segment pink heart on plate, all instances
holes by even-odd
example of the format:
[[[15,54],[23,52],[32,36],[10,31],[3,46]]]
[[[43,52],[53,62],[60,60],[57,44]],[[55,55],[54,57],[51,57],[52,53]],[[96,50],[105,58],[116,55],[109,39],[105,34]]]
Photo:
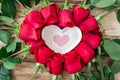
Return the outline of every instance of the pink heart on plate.
[[[56,44],[61,47],[65,45],[65,43],[66,45],[69,40],[69,36],[68,35],[58,36],[60,35],[57,35],[53,36],[53,39]]]

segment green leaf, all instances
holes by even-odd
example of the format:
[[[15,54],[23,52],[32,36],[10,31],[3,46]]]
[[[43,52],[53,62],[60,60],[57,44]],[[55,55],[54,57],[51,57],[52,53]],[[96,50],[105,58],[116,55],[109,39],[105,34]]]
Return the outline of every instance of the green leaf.
[[[31,7],[31,5],[30,0],[19,0],[22,4],[27,6],[30,7]]]
[[[112,5],[117,1],[115,0],[108,0],[110,1],[106,0],[101,0],[94,5],[99,8],[103,8],[108,7]]]
[[[11,75],[5,75],[7,76],[0,75],[0,80],[12,80],[10,76]]]
[[[0,61],[2,58],[6,58],[7,56],[7,52],[5,48],[3,46],[0,50]]]
[[[106,7],[103,9],[109,11],[115,9],[117,7],[113,5],[112,6]]]
[[[108,78],[109,78],[110,73],[111,75],[111,70],[109,66],[106,66],[103,68],[105,76]]]
[[[12,63],[7,60],[8,61],[3,62],[4,67],[8,69],[13,69],[15,67],[16,63]]]
[[[120,61],[116,61],[112,64],[111,69],[113,74],[115,74],[119,72],[120,72]]]
[[[120,39],[113,39],[113,41],[114,41],[119,44],[120,44]]]
[[[10,71],[3,66],[3,64],[0,64],[0,80],[12,80],[10,76]]]
[[[9,33],[2,30],[0,30],[0,41],[1,41],[6,44],[9,44],[11,40],[11,37]]]
[[[9,75],[9,70],[4,67],[3,64],[0,64],[0,75]]]
[[[15,21],[11,18],[6,16],[0,16],[0,25],[13,23]]]
[[[14,58],[7,58],[8,61],[12,63],[17,63],[15,64],[19,63],[20,64],[21,63],[21,59],[20,58],[16,58],[12,57]]]
[[[94,70],[92,70],[92,74],[95,79],[99,79],[99,74]]]
[[[11,43],[6,47],[7,53],[13,53],[16,49],[16,42],[13,42]]]
[[[112,73],[109,75],[109,79],[107,80],[115,80],[114,77],[114,75]]]
[[[40,0],[35,0],[35,3],[36,5],[39,4]]]
[[[117,12],[117,19],[119,23],[120,21],[120,8]]]
[[[2,1],[4,0],[0,0],[0,3],[4,2]]]
[[[116,0],[116,3],[119,7],[120,5],[120,0]]]
[[[90,4],[94,6],[96,3],[100,1],[101,0],[90,0]]]
[[[3,13],[5,15],[12,18],[15,18],[16,14],[16,7],[14,3],[14,0],[5,0],[2,2],[1,9],[1,10]]]
[[[103,46],[105,50],[110,57],[115,60],[120,60],[120,45],[117,43],[111,40],[104,40],[104,42]]]

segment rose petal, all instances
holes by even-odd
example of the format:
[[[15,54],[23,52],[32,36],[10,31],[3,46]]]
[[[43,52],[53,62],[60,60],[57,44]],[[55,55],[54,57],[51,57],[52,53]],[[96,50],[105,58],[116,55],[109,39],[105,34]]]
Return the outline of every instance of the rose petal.
[[[73,14],[74,12],[74,20],[75,24],[79,26],[83,20],[84,20],[89,16],[90,12],[88,9],[81,8],[77,5],[74,5]]]
[[[40,11],[45,21],[45,24],[48,25],[53,24],[57,24],[58,22],[57,9],[56,5],[54,4],[47,6],[41,9],[41,11]]]
[[[49,60],[53,54],[53,50],[52,52],[49,48],[43,47],[45,48],[40,48],[35,54],[34,52],[35,56],[34,54],[34,59],[38,61],[36,62],[39,62],[41,64],[46,64]]]
[[[84,27],[89,31],[92,31],[98,28],[98,23],[95,18],[95,17],[92,16],[90,17],[81,24],[85,26]]]
[[[40,41],[28,41],[27,40],[26,45],[31,45],[30,52],[33,53],[34,53],[35,49],[35,48],[40,47],[44,47],[45,46],[45,42],[42,40]]]
[[[92,60],[93,57],[94,59],[95,54],[93,50],[91,50],[93,49],[89,47],[85,42],[81,42],[79,46],[77,47],[76,47],[75,51],[79,54],[81,58],[84,62],[85,64],[86,62],[86,64]]]
[[[29,24],[27,24],[23,23],[20,29],[20,38],[23,40],[29,41],[30,40],[38,40],[39,38],[39,37],[38,34],[37,36],[38,32],[36,32],[36,30]],[[39,33],[39,34],[40,34],[41,33]]]
[[[74,23],[73,19],[72,14],[70,10],[64,9],[65,10],[60,10],[58,14],[59,20],[59,26],[62,27],[73,27],[74,25],[73,21]]]
[[[80,59],[80,56],[78,55],[73,51],[70,52],[65,55],[65,64],[64,68],[68,73],[72,74],[78,72],[83,68],[83,64]]]
[[[92,48],[94,49],[98,47],[100,44],[101,40],[101,36],[95,35],[97,34],[88,33],[86,36],[85,42]]]
[[[56,53],[50,63],[49,67],[50,73],[55,74],[53,75],[58,75],[62,73],[63,71],[63,59],[62,55],[57,53],[57,55]]]
[[[38,11],[36,11],[34,10],[30,12],[26,17],[24,21],[27,23],[31,24],[33,28],[34,27],[35,29],[42,28],[44,24],[44,23],[41,13]]]

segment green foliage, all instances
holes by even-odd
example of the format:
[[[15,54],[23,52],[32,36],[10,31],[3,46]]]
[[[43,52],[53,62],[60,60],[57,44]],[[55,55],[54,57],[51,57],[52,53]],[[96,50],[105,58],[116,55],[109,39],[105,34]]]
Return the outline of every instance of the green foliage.
[[[120,8],[117,12],[117,19],[119,23],[120,21]]]
[[[120,45],[114,41],[110,40],[104,40],[104,45],[103,46],[105,50],[108,54],[113,60],[120,60]]]
[[[103,68],[106,79],[107,80],[114,80],[114,76],[109,66],[106,66]]]
[[[30,7],[31,7],[31,5],[30,0],[19,0],[22,4],[27,6]]]
[[[17,12],[16,7],[14,3],[14,0],[5,0],[2,2],[1,9],[2,13],[7,16],[13,18],[15,18],[16,14],[16,10]]]
[[[120,61],[116,61],[112,64],[111,69],[114,75],[115,74],[117,73],[120,72]]]
[[[11,18],[6,16],[0,16],[0,25],[13,23],[15,21]]]
[[[2,58],[6,58],[8,55],[7,56],[7,51],[4,47],[0,49],[0,61]]]
[[[16,64],[8,61],[4,61],[6,62],[3,62],[4,67],[8,69],[13,69],[14,68]]]
[[[112,5],[117,1],[115,0],[108,0],[110,1],[106,0],[90,0],[91,5],[95,6],[99,8],[103,8],[108,7]]]
[[[0,64],[0,80],[12,80],[10,76],[10,71],[3,66],[3,64]]]
[[[40,0],[35,0],[35,3],[36,5],[39,4]]]
[[[11,37],[9,33],[2,30],[0,30],[0,41],[1,41],[6,44],[9,44],[11,41]]]
[[[16,47],[16,42],[13,42],[11,43],[6,47],[7,53],[13,53],[15,51]]]

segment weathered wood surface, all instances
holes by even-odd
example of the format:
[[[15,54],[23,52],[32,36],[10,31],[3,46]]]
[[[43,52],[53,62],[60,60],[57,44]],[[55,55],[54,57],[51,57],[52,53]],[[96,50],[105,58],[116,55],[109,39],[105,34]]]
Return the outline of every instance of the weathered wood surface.
[[[107,38],[120,38],[120,23],[117,21],[115,12],[112,12],[101,21],[101,27],[100,27],[103,32],[104,32],[104,36]],[[33,58],[33,56],[34,55],[30,54],[27,59],[25,59],[22,63],[22,64],[17,65],[17,66],[12,72],[13,80],[29,80],[32,75],[36,70],[34,67]],[[40,71],[38,75],[35,79],[36,80],[51,80],[51,76],[47,70],[43,70],[41,74]],[[21,8],[18,3],[17,5],[16,5],[19,10],[18,9],[18,14],[17,18],[16,18],[19,23],[22,23],[24,15],[20,13],[25,11],[22,9]],[[105,12],[104,10],[100,9],[95,9],[93,10],[92,10],[91,14],[95,16],[102,14],[106,13]],[[104,57],[103,60],[104,65],[109,64],[113,63],[112,62],[112,60],[108,58]],[[72,76],[66,73],[64,73],[63,76],[64,76],[64,80],[72,80],[71,77]],[[119,73],[115,75],[115,80],[120,80],[120,73]],[[68,1],[71,2],[80,3],[81,0],[72,0]],[[60,2],[64,2],[64,0],[51,0],[49,1]],[[82,70],[84,71],[87,69],[85,68]],[[34,6],[33,9],[36,9]],[[19,56],[21,56],[20,54]]]

